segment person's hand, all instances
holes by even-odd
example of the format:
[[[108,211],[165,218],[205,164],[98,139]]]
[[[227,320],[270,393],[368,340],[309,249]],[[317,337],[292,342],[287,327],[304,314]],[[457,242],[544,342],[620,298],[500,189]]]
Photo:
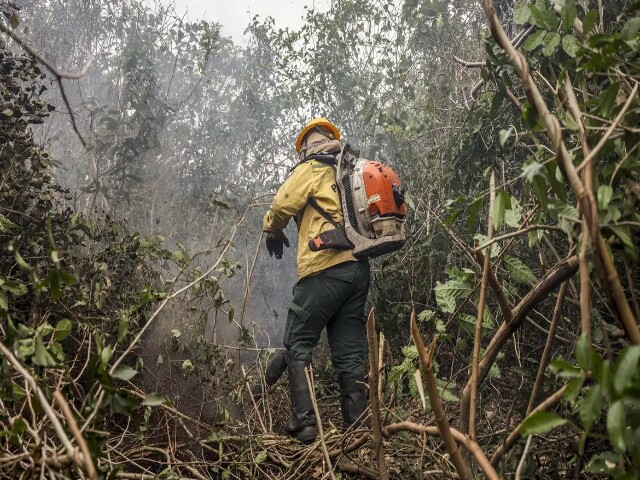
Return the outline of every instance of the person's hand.
[[[290,248],[290,244],[288,239],[284,233],[281,232],[277,234],[269,233],[266,238],[266,246],[270,256],[272,256],[275,254],[276,259],[281,259],[283,254],[283,244]]]

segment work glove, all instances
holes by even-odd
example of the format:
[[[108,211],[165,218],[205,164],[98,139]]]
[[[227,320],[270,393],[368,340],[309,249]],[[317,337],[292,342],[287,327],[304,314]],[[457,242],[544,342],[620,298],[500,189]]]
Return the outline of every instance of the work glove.
[[[266,238],[266,246],[270,256],[272,256],[275,254],[276,259],[281,259],[283,254],[283,244],[290,248],[290,244],[288,239],[284,233],[281,232],[276,234],[269,233]]]

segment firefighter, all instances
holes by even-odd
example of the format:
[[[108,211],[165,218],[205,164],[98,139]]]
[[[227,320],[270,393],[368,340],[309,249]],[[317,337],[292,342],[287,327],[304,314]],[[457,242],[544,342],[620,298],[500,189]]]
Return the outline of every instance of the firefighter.
[[[370,272],[368,260],[357,260],[348,249],[327,248],[312,252],[309,243],[321,233],[334,228],[331,222],[308,203],[313,201],[330,216],[334,223],[343,224],[343,213],[334,168],[328,159],[340,152],[340,131],[326,118],[318,118],[311,121],[303,128],[296,140],[296,149],[300,161],[278,191],[263,221],[267,251],[278,259],[282,258],[284,246],[291,245],[283,230],[293,217],[298,227],[297,275],[293,300],[288,311],[283,343],[285,347],[291,395],[292,411],[286,429],[290,435],[305,443],[314,442],[316,435],[316,419],[304,370],[311,362],[313,349],[318,343],[322,330],[326,327],[333,365],[339,377],[341,396],[341,409],[344,428],[352,425],[367,408],[367,390],[365,386],[366,328],[364,310],[368,293]]]

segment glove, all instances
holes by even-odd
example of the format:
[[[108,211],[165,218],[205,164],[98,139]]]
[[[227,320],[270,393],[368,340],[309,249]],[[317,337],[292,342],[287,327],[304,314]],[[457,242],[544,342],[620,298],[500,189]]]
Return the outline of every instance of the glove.
[[[275,254],[276,259],[281,259],[283,254],[283,245],[290,247],[289,241],[285,234],[282,232],[278,234],[268,234],[266,241],[266,246],[270,256],[272,256]]]

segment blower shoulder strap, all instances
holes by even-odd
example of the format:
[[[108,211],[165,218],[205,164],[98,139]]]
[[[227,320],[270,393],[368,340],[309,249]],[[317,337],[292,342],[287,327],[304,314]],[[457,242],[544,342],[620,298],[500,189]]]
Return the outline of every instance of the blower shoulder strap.
[[[308,204],[315,210],[336,229],[344,230],[344,227],[336,222],[330,215],[327,211],[320,207],[314,197],[309,197]]]
[[[336,152],[332,153],[311,154],[298,162],[295,166],[290,169],[290,173],[296,168],[302,164],[312,160],[316,160],[323,163],[330,165],[336,166],[338,162],[336,156],[340,152]]]

